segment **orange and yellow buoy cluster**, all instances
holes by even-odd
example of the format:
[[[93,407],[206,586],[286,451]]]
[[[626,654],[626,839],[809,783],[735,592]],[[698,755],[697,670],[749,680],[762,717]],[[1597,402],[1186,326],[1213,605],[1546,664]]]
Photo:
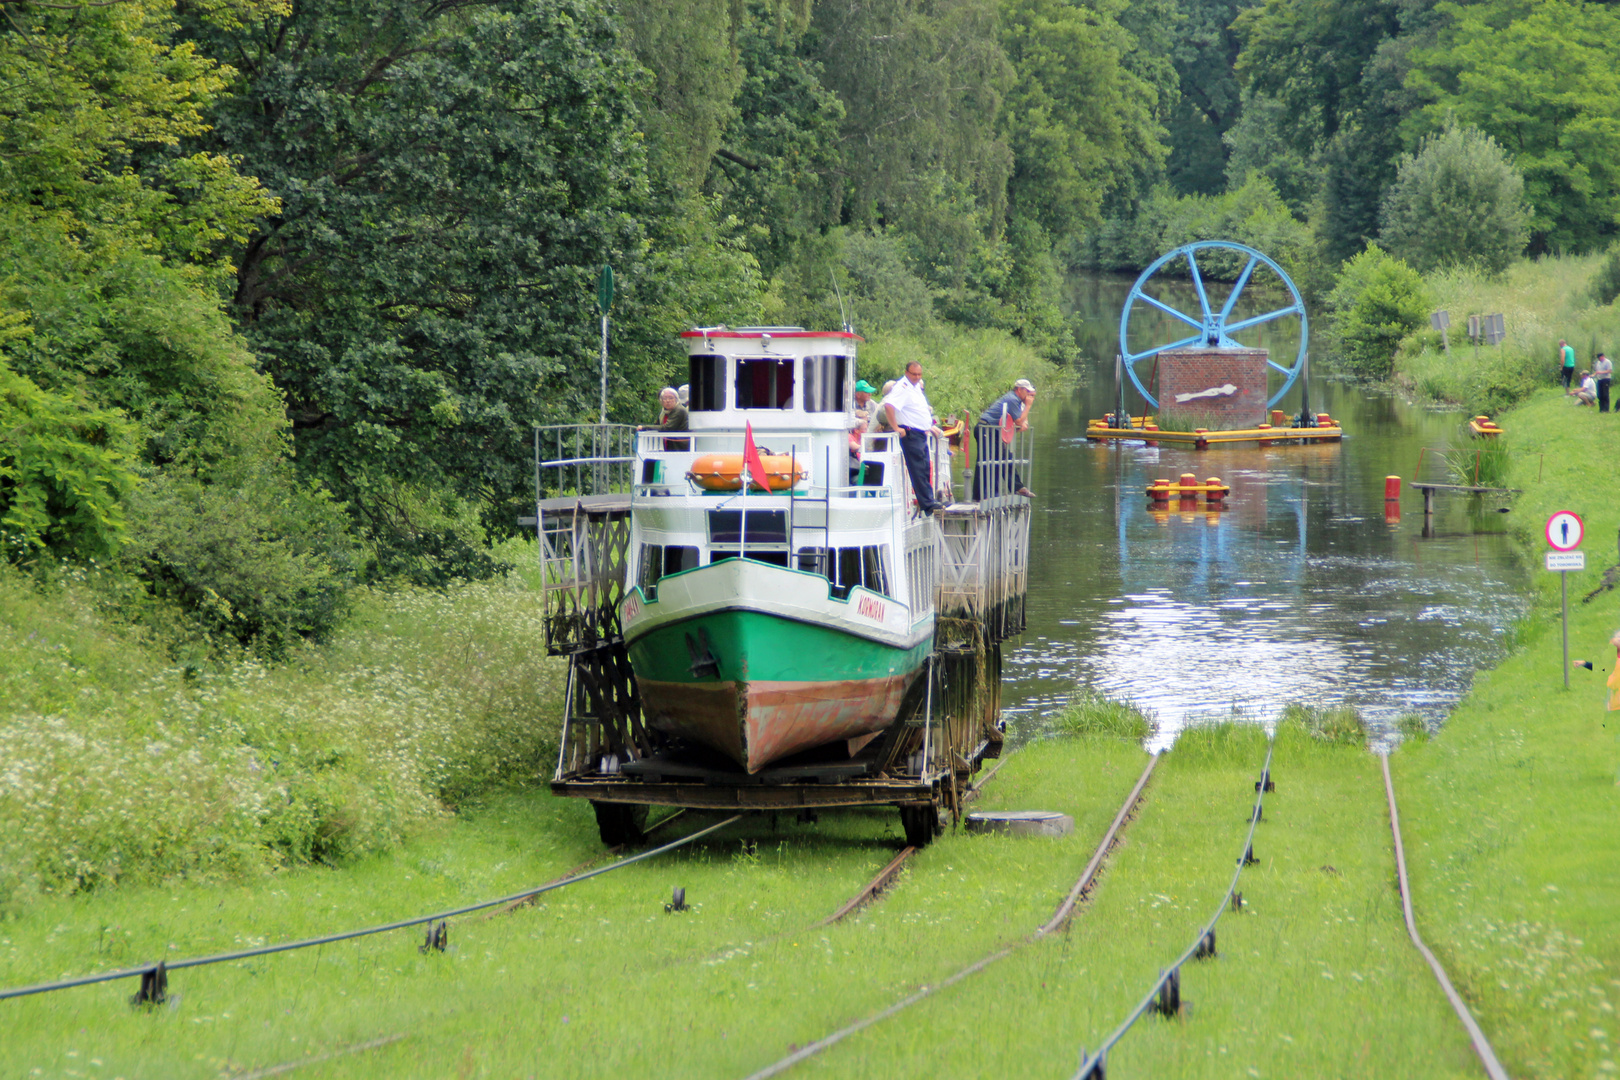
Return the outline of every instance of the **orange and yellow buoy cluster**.
[[[1210,477],[1200,483],[1194,474],[1184,472],[1175,484],[1167,479],[1156,479],[1146,489],[1149,499],[1156,503],[1174,500],[1203,498],[1207,507],[1214,508],[1224,506],[1224,501],[1230,492],[1230,487],[1222,482],[1219,477]]]
[[[1484,438],[1493,438],[1503,433],[1503,429],[1488,417],[1483,415],[1474,417],[1468,424],[1473,437]]]

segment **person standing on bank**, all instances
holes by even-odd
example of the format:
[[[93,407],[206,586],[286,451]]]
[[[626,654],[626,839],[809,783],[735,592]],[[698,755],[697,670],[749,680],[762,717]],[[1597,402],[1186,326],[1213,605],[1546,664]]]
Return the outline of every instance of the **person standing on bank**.
[[[932,411],[922,388],[923,373],[920,362],[914,361],[907,364],[904,378],[898,380],[882,401],[881,409],[891,426],[900,432],[902,451],[919,509],[922,513],[934,513],[941,505],[934,496],[929,460],[928,437],[933,428]]]
[[[1595,358],[1592,370],[1592,376],[1595,380],[1598,408],[1599,413],[1608,413],[1610,409],[1610,391],[1612,376],[1612,362],[1600,351]]]
[[[1561,339],[1559,343],[1559,353],[1561,365],[1560,370],[1560,376],[1563,387],[1567,392],[1570,388],[1575,371],[1575,353],[1572,347],[1568,345],[1566,340]]]
[[[1033,383],[1021,378],[1009,392],[996,400],[978,418],[974,429],[977,464],[975,468],[972,497],[974,502],[1008,492],[1032,499],[1034,494],[1025,486],[1011,458],[1011,444],[1003,441],[1003,428],[1010,420],[1012,428],[1020,431],[1028,429],[1028,415],[1036,394]]]

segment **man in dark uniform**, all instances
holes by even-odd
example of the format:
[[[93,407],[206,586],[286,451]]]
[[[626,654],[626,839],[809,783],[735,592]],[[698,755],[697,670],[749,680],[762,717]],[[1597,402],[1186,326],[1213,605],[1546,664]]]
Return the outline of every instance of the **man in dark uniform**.
[[[974,430],[977,461],[974,474],[972,498],[975,502],[1009,492],[1028,498],[1035,497],[1023,482],[1011,458],[1011,443],[1003,441],[1003,430],[1007,427],[1021,431],[1028,428],[1028,414],[1035,396],[1035,387],[1028,380],[1020,379],[1009,392],[996,400],[978,418]]]

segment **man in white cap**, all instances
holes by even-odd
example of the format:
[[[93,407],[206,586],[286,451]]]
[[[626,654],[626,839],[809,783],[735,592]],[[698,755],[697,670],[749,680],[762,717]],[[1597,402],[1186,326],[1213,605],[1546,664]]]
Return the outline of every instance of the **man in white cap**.
[[[1004,441],[1003,431],[1027,430],[1029,413],[1037,391],[1028,379],[1018,379],[1013,389],[996,400],[978,418],[974,429],[977,464],[974,471],[972,500],[976,501],[1010,492],[1031,499],[1035,496],[1024,484],[1011,458],[1011,440]]]
[[[920,362],[912,361],[907,364],[904,378],[897,381],[881,403],[881,411],[891,426],[900,432],[901,448],[919,511],[929,514],[942,507],[934,495],[929,456],[928,438],[934,427],[931,407],[922,389],[923,373]]]

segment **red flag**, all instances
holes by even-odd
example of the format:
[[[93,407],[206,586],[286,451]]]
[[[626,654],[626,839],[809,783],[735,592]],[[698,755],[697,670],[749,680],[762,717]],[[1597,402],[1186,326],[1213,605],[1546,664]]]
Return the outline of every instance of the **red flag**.
[[[1000,435],[1001,439],[1004,444],[1012,444],[1014,435],[1014,421],[1009,409],[1004,409],[1003,418]]]
[[[760,455],[753,439],[750,421],[745,424],[745,440],[743,452],[745,467],[753,481],[765,491],[770,491],[769,478]]]

